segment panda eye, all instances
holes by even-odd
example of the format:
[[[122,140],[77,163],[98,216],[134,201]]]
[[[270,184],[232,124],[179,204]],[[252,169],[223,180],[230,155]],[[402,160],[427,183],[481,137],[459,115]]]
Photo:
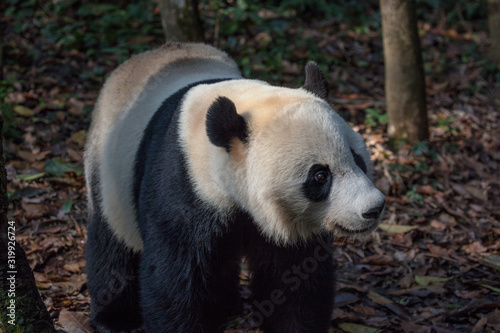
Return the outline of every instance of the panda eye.
[[[327,165],[316,164],[310,167],[306,181],[302,185],[302,190],[305,197],[314,202],[319,202],[325,200],[329,195],[332,183],[332,175],[328,166]]]
[[[316,172],[314,176],[314,180],[319,183],[325,183],[328,179],[328,173],[325,171],[321,170],[321,171]]]

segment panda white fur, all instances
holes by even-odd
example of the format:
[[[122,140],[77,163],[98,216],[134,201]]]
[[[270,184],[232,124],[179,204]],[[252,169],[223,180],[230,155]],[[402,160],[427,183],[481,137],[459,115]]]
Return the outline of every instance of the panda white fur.
[[[306,82],[302,88],[294,89],[271,86],[263,81],[243,79],[236,65],[225,53],[204,44],[167,43],[164,47],[135,56],[118,67],[105,82],[93,113],[85,154],[85,166],[90,216],[86,254],[92,324],[102,332],[218,332],[229,316],[237,314],[239,297],[238,288],[240,259],[244,255],[252,272],[252,290],[255,306],[281,295],[270,311],[263,311],[257,318],[265,332],[327,332],[333,304],[334,267],[330,252],[324,248],[334,233],[352,235],[364,234],[374,230],[383,211],[385,198],[371,183],[372,165],[361,136],[353,131],[327,103],[328,85],[319,68],[311,61],[306,67]],[[299,282],[289,272],[308,259],[319,255],[318,245],[324,253],[322,261]]]

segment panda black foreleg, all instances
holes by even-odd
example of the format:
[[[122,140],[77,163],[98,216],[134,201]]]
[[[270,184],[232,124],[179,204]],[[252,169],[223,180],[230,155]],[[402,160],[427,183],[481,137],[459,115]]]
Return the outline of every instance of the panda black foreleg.
[[[214,230],[201,230],[197,228],[208,223],[197,221],[184,224],[177,229],[174,223],[160,223],[164,226],[170,224],[174,230],[153,227],[160,224],[152,224],[146,233],[144,254],[141,263],[141,307],[143,311],[145,332],[186,333],[202,333],[222,332],[227,317],[237,313],[239,306],[239,264],[240,252],[235,244],[237,240],[232,235],[216,236]]]
[[[272,244],[258,236],[260,242],[254,242],[247,256],[253,278],[251,286],[254,298],[252,305],[254,311],[250,321],[252,325],[259,326],[267,333],[309,333],[319,333],[328,331],[333,308],[334,290],[334,267],[332,255],[331,239],[326,236],[322,237],[318,236],[307,243],[283,247]]]
[[[98,211],[91,214],[88,229],[86,252],[88,287],[91,298],[91,322],[97,331],[104,333],[131,332],[137,333],[142,332],[142,319],[139,304],[139,288],[137,271],[141,255],[126,248],[124,244],[114,236]]]

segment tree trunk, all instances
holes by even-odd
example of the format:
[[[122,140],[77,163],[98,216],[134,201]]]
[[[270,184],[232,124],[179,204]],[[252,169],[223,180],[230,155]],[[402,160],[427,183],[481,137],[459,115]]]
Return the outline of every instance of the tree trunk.
[[[8,210],[7,185],[7,177],[5,167],[4,155],[3,146],[3,125],[4,123],[3,118],[0,114],[0,246],[7,244],[8,238],[7,236],[8,222],[7,214]],[[0,105],[4,102],[0,101]],[[0,261],[0,265],[4,262]]]
[[[15,240],[16,226],[14,221],[8,222],[7,217],[7,212],[8,204],[6,192],[6,180],[5,163],[3,157],[3,120],[0,116],[0,238],[0,327],[2,331],[7,333],[22,332],[31,332],[52,333],[56,332],[49,314],[41,298],[36,285],[33,274],[28,262],[24,251]]]
[[[158,0],[158,2],[161,14],[161,19],[166,41],[204,41],[202,26],[199,16],[198,9],[198,0]]]
[[[4,49],[3,36],[4,32],[2,27],[0,23],[0,81],[3,80],[3,70],[4,58],[3,47]],[[0,101],[0,104],[4,102],[2,101]]]
[[[500,0],[488,0],[488,13],[489,29],[491,41],[492,46],[491,53],[493,59],[497,64],[497,66],[500,70]]]
[[[380,0],[382,22],[385,71],[385,89],[388,118],[388,136],[394,143],[404,139],[412,143],[428,139],[428,124],[426,108],[425,82],[419,38],[417,29],[415,0]]]
[[[0,81],[3,80],[3,73],[4,55],[3,51],[4,45],[4,34],[6,29],[4,29],[4,25],[7,25],[1,23],[2,22],[3,14],[5,11],[5,3],[3,0],[0,5],[0,54]],[[0,105],[4,102],[0,100]]]

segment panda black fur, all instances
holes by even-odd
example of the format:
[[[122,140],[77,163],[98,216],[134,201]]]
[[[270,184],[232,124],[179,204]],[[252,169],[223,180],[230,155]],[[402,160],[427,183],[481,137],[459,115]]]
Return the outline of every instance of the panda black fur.
[[[354,235],[366,233],[374,229],[383,210],[384,197],[371,183],[372,166],[362,139],[324,102],[329,90],[326,80],[314,63],[306,65],[306,82],[302,89],[274,87],[260,81],[243,79],[233,61],[224,53],[206,45],[170,43],[162,48],[133,57],[116,69],[106,81],[94,110],[85,153],[85,164],[90,216],[86,256],[92,323],[100,332],[220,332],[227,317],[237,314],[240,259],[245,256],[252,274],[251,285],[258,322],[265,332],[327,332],[333,305],[334,269],[331,251],[328,247],[333,233]],[[320,256],[315,267],[300,279],[290,274],[308,260]],[[267,304],[271,298],[273,308],[258,309],[259,305]]]

